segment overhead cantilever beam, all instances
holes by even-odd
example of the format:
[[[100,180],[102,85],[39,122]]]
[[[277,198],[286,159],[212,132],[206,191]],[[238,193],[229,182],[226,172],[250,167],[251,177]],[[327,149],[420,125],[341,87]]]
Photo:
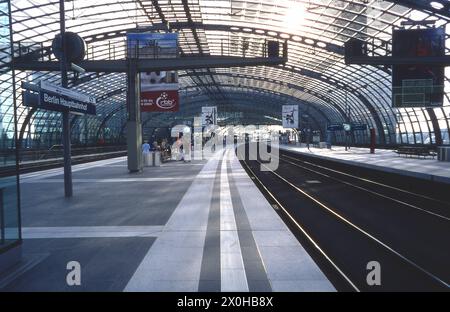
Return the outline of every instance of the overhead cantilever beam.
[[[446,16],[450,17],[450,4],[448,1],[438,0],[433,1],[415,0],[386,0],[391,2],[422,11],[427,11]]]
[[[287,57],[251,57],[213,56],[197,56],[195,57],[185,57],[166,59],[141,59],[135,60],[137,65],[137,72],[143,72],[177,70],[208,68],[221,68],[234,67],[257,66],[271,66],[283,64],[287,62]],[[82,61],[77,64],[83,68],[88,72],[105,72],[109,73],[116,72],[127,72],[129,65],[128,60],[88,60]],[[53,61],[26,61],[19,58],[15,60],[14,66],[16,70],[49,71],[58,71],[61,63]]]

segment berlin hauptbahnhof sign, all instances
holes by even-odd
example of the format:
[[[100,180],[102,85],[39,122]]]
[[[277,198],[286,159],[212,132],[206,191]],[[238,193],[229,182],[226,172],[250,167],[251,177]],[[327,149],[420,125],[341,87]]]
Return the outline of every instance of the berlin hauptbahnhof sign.
[[[72,112],[77,113],[96,115],[96,98],[65,88],[51,84],[45,81],[40,81],[39,99],[39,103],[38,107],[44,109],[56,111],[63,111],[67,109]]]

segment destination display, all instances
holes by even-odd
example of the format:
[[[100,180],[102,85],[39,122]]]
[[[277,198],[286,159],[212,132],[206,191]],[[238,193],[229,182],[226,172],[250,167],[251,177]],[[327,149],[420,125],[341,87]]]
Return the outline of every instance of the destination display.
[[[438,65],[419,64],[409,65],[394,65],[392,72],[392,97],[393,107],[437,107],[443,105],[444,89],[445,67]],[[418,29],[402,29],[393,31],[393,57],[438,57],[445,56],[445,45],[446,35],[445,28],[441,28]]]

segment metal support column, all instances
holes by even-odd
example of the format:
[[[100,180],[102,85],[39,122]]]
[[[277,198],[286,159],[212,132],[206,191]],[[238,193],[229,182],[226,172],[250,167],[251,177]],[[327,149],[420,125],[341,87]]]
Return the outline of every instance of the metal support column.
[[[69,110],[65,110],[62,114],[63,115],[62,122],[62,137],[64,152],[64,183],[65,197],[72,197],[73,193],[72,181],[71,158],[71,149],[70,126],[70,115]],[[65,15],[64,0],[60,0],[60,24],[61,46],[62,54],[60,62],[61,72],[61,81],[62,87],[67,88],[68,84],[67,71],[66,46],[65,37]]]
[[[5,236],[5,217],[4,206],[3,189],[0,189],[0,244],[4,244],[6,239]]]
[[[142,142],[142,127],[140,109],[140,99],[139,76],[137,69],[137,64],[135,60],[131,59],[129,61],[129,69],[127,79],[127,106],[128,110],[127,131],[127,140],[128,162],[128,169],[130,173],[139,172],[143,167],[141,148]]]

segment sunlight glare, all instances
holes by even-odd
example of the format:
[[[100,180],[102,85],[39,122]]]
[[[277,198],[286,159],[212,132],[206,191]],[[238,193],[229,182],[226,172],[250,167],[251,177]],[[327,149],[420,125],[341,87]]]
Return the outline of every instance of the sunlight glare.
[[[299,30],[301,26],[302,26],[305,19],[306,10],[303,4],[298,2],[292,1],[287,1],[286,12],[284,19],[284,27],[287,28],[288,32],[293,33],[294,33]]]

